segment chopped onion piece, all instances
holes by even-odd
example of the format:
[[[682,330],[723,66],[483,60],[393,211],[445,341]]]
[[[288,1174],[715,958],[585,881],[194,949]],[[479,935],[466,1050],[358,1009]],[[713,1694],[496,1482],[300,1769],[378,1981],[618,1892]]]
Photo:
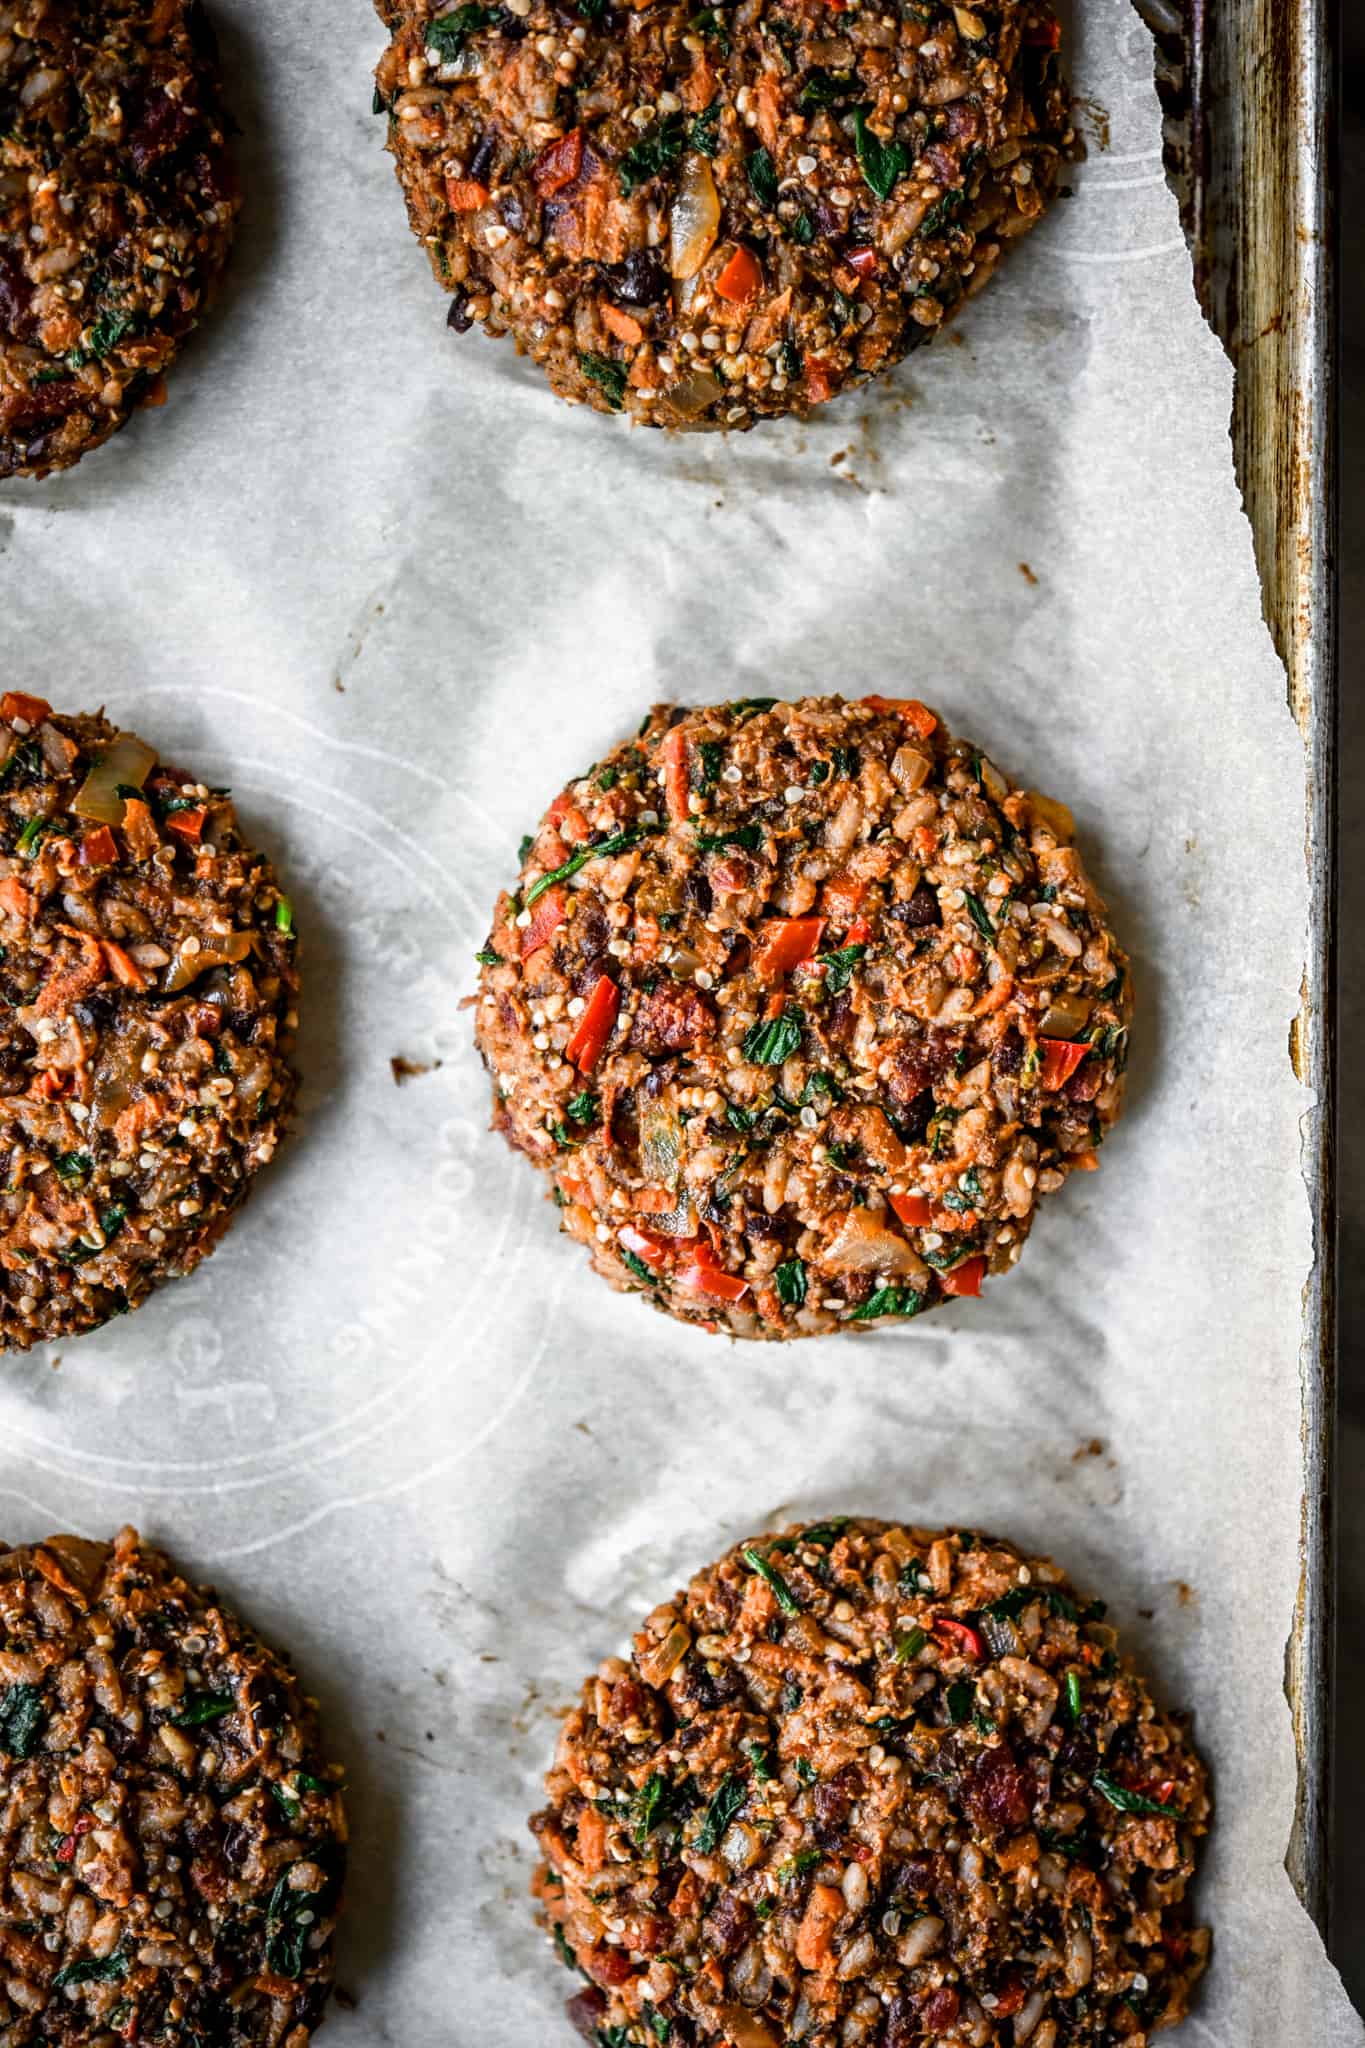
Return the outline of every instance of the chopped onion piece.
[[[254,942],[252,934],[243,932],[232,934],[217,940],[211,948],[201,945],[195,952],[187,952],[184,941],[179,947],[165,982],[166,992],[178,992],[188,986],[201,974],[215,967],[240,964],[251,952]]]
[[[120,732],[92,767],[75,798],[71,809],[80,817],[111,825],[122,825],[124,817],[124,799],[116,793],[120,786],[142,789],[158,758],[156,752],[134,735]]]
[[[853,1209],[846,1215],[824,1254],[824,1262],[837,1270],[886,1273],[910,1279],[921,1287],[927,1286],[929,1276],[927,1267],[905,1240],[897,1233],[878,1223],[864,1209]]]
[[[721,209],[709,161],[699,154],[689,153],[684,158],[677,191],[670,213],[670,270],[674,278],[684,280],[694,277],[703,265],[717,238]]]
[[[1039,1036],[1067,1040],[1073,1040],[1088,1022],[1092,1005],[1089,999],[1078,994],[1064,993],[1053,999],[1039,1026]]]

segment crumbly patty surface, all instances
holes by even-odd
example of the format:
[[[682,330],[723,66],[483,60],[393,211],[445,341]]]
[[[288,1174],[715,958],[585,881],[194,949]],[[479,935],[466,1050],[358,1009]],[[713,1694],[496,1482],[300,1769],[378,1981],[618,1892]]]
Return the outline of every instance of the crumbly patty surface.
[[[888,9],[875,0],[751,0],[696,10],[695,0],[618,5],[611,0],[515,0],[496,6],[377,0],[394,39],[379,65],[376,111],[385,112],[412,225],[453,300],[449,324],[512,334],[562,396],[658,425],[746,427],[763,416],[803,411],[894,363],[924,341],[990,276],[1004,247],[1042,214],[1073,139],[1057,61],[1058,28],[1049,0],[984,0],[970,7],[915,0]]]
[[[1186,1895],[1210,1811],[1205,1772],[1178,1719],[1160,1711],[1100,1617],[1054,1565],[992,1538],[842,1519],[752,1538],[647,1617],[629,1660],[607,1658],[563,1726],[544,1811],[530,1823],[547,1860],[536,1883],[562,1953],[588,1980],[568,2008],[586,2038],[626,2048],[727,2042],[731,2048],[947,2048],[1138,2047],[1181,2015],[1207,1955],[1208,1933],[1191,1926]]]
[[[323,1758],[314,1711],[288,1664],[204,1589],[188,1585],[166,1558],[125,1528],[109,1546],[65,1536],[0,1553],[3,1686],[0,1690],[0,1934],[0,2033],[8,2048],[112,2048],[119,2042],[138,2048],[304,2048],[324,2006],[333,1973],[332,1938],[345,1858],[346,1825],[336,1769]]]
[[[499,899],[483,963],[475,1034],[494,1078],[495,1127],[550,1176],[564,1228],[588,1246],[598,1271],[683,1319],[753,1337],[793,1337],[909,1316],[980,1287],[1018,1257],[1040,1198],[1098,1160],[1096,1148],[1120,1111],[1132,999],[1126,960],[1072,843],[1072,818],[1062,805],[1012,786],[990,760],[915,700],[749,700],[696,711],[659,706],[638,734],[561,793],[524,849],[519,887]]]
[[[158,1280],[190,1271],[215,1243],[285,1129],[296,1086],[287,1058],[296,1025],[297,976],[292,911],[266,862],[243,844],[228,796],[160,764],[153,749],[97,716],[56,716],[43,700],[10,691],[0,701],[0,1154],[0,1346],[17,1349],[91,1328],[142,1300]]]
[[[70,466],[123,425],[136,405],[160,399],[159,377],[194,324],[224,264],[240,202],[225,139],[213,36],[197,0],[0,0],[0,475],[40,476]]]

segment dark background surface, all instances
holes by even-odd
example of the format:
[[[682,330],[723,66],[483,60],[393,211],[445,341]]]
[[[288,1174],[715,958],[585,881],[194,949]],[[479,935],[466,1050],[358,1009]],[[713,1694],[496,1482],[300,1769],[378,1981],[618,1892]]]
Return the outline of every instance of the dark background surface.
[[[1358,683],[1359,649],[1365,624],[1365,284],[1360,267],[1360,218],[1365,209],[1365,11],[1356,0],[1344,0],[1344,112],[1341,186],[1342,421],[1341,482],[1342,650],[1341,655],[1339,1132],[1341,1421],[1338,1480],[1340,1566],[1336,1738],[1336,1891],[1332,1949],[1356,2005],[1365,2011],[1365,1859],[1359,1849],[1365,1825],[1365,1492],[1360,1480],[1365,1451],[1365,1069],[1355,1054],[1365,1028],[1365,819],[1355,797],[1365,779],[1365,712]]]

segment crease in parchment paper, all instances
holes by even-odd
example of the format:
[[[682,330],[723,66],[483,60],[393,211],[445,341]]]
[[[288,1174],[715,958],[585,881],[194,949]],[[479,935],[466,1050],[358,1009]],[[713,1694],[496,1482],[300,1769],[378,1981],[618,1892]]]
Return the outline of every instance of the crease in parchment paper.
[[[1283,1053],[1304,955],[1303,756],[1264,625],[1228,441],[1231,372],[1200,316],[1163,163],[1150,40],[1124,0],[1075,6],[1076,80],[1109,123],[1051,216],[938,344],[816,418],[733,438],[667,439],[562,408],[508,345],[446,332],[445,303],[408,231],[367,82],[383,34],[365,6],[218,0],[243,93],[248,205],[235,285],[170,382],[170,402],[67,477],[5,489],[5,671],[62,706],[97,704],[237,799],[289,882],[306,948],[301,1126],[211,1262],[95,1338],[8,1361],[0,1383],[0,1488],[12,1537],[136,1520],[295,1651],[349,1769],[356,1846],[332,2041],[507,2048],[568,2037],[559,2007],[573,1987],[531,1921],[526,1817],[580,1678],[693,1569],[772,1517],[855,1510],[1009,1531],[1103,1594],[1167,1700],[1192,1707],[1219,1808],[1197,1896],[1215,1958],[1186,2039],[1225,2048],[1339,2047],[1362,2036],[1282,1868],[1294,1807],[1294,1749],[1281,1672],[1298,1571],[1299,1294],[1313,1251],[1297,1141],[1303,1098]],[[1048,1206],[1018,1271],[984,1296],[894,1334],[738,1350],[608,1293],[555,1225],[532,1174],[493,1140],[464,1000],[495,895],[546,802],[659,700],[839,691],[919,694],[1021,781],[1065,798],[1134,960],[1139,996],[1129,1110],[1102,1161]],[[393,1086],[395,1055],[431,1069]]]

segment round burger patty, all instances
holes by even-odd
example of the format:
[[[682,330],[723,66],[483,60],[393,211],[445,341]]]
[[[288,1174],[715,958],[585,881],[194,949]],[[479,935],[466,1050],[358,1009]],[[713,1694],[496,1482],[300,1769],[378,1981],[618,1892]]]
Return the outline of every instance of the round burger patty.
[[[518,890],[499,899],[482,966],[476,1037],[494,1077],[495,1127],[550,1176],[563,1227],[588,1246],[598,1271],[683,1319],[753,1337],[799,1336],[911,1315],[966,1294],[1017,1260],[1040,1198],[1086,1167],[1120,1111],[1132,999],[1126,959],[1072,843],[1072,816],[1061,804],[1012,786],[991,761],[916,700],[829,698],[784,703],[762,698],[697,710],[657,707],[636,736],[562,791],[525,847]]]
[[[16,1349],[90,1329],[140,1301],[164,1277],[189,1272],[213,1246],[284,1132],[297,1084],[287,1061],[295,1029],[298,986],[292,911],[266,862],[243,844],[227,792],[208,788],[159,763],[154,749],[97,716],[59,716],[41,699],[9,691],[0,701],[0,1225],[0,1346]]]
[[[888,7],[879,0],[751,0],[697,9],[695,0],[508,0],[504,6],[377,0],[393,38],[376,77],[411,221],[452,301],[450,326],[511,333],[562,396],[662,426],[738,426],[816,405],[895,362],[932,335],[990,276],[1004,248],[1043,213],[1074,140],[1056,52],[1060,35],[1050,0],[984,0],[970,7],[915,0]]]
[[[0,1551],[5,1687],[0,1693],[0,1887],[4,1966],[0,1979],[0,2031],[8,2048],[112,2048],[119,2042],[138,2048],[306,2048],[331,1986],[333,1931],[345,1861],[346,1825],[337,1769],[323,1759],[314,1709],[288,1665],[206,1590],[187,1584],[167,1558],[124,1528],[109,1546],[60,1535],[43,1544]]]
[[[1191,1925],[1185,1896],[1210,1811],[1205,1772],[1178,1718],[1162,1713],[1102,1622],[1103,1604],[1082,1599],[1055,1565],[990,1537],[843,1518],[740,1544],[644,1621],[630,1659],[606,1658],[562,1727],[545,1810],[530,1822],[546,1860],[535,1884],[563,1955],[588,1979],[568,2008],[585,2038],[622,2047],[728,2048],[997,2048],[1137,2048],[1181,2016],[1208,1954],[1208,1933]]]
[[[0,0],[0,475],[40,476],[70,466],[124,424],[135,406],[161,398],[160,376],[193,326],[224,264],[240,203],[225,140],[214,39],[198,0]]]

